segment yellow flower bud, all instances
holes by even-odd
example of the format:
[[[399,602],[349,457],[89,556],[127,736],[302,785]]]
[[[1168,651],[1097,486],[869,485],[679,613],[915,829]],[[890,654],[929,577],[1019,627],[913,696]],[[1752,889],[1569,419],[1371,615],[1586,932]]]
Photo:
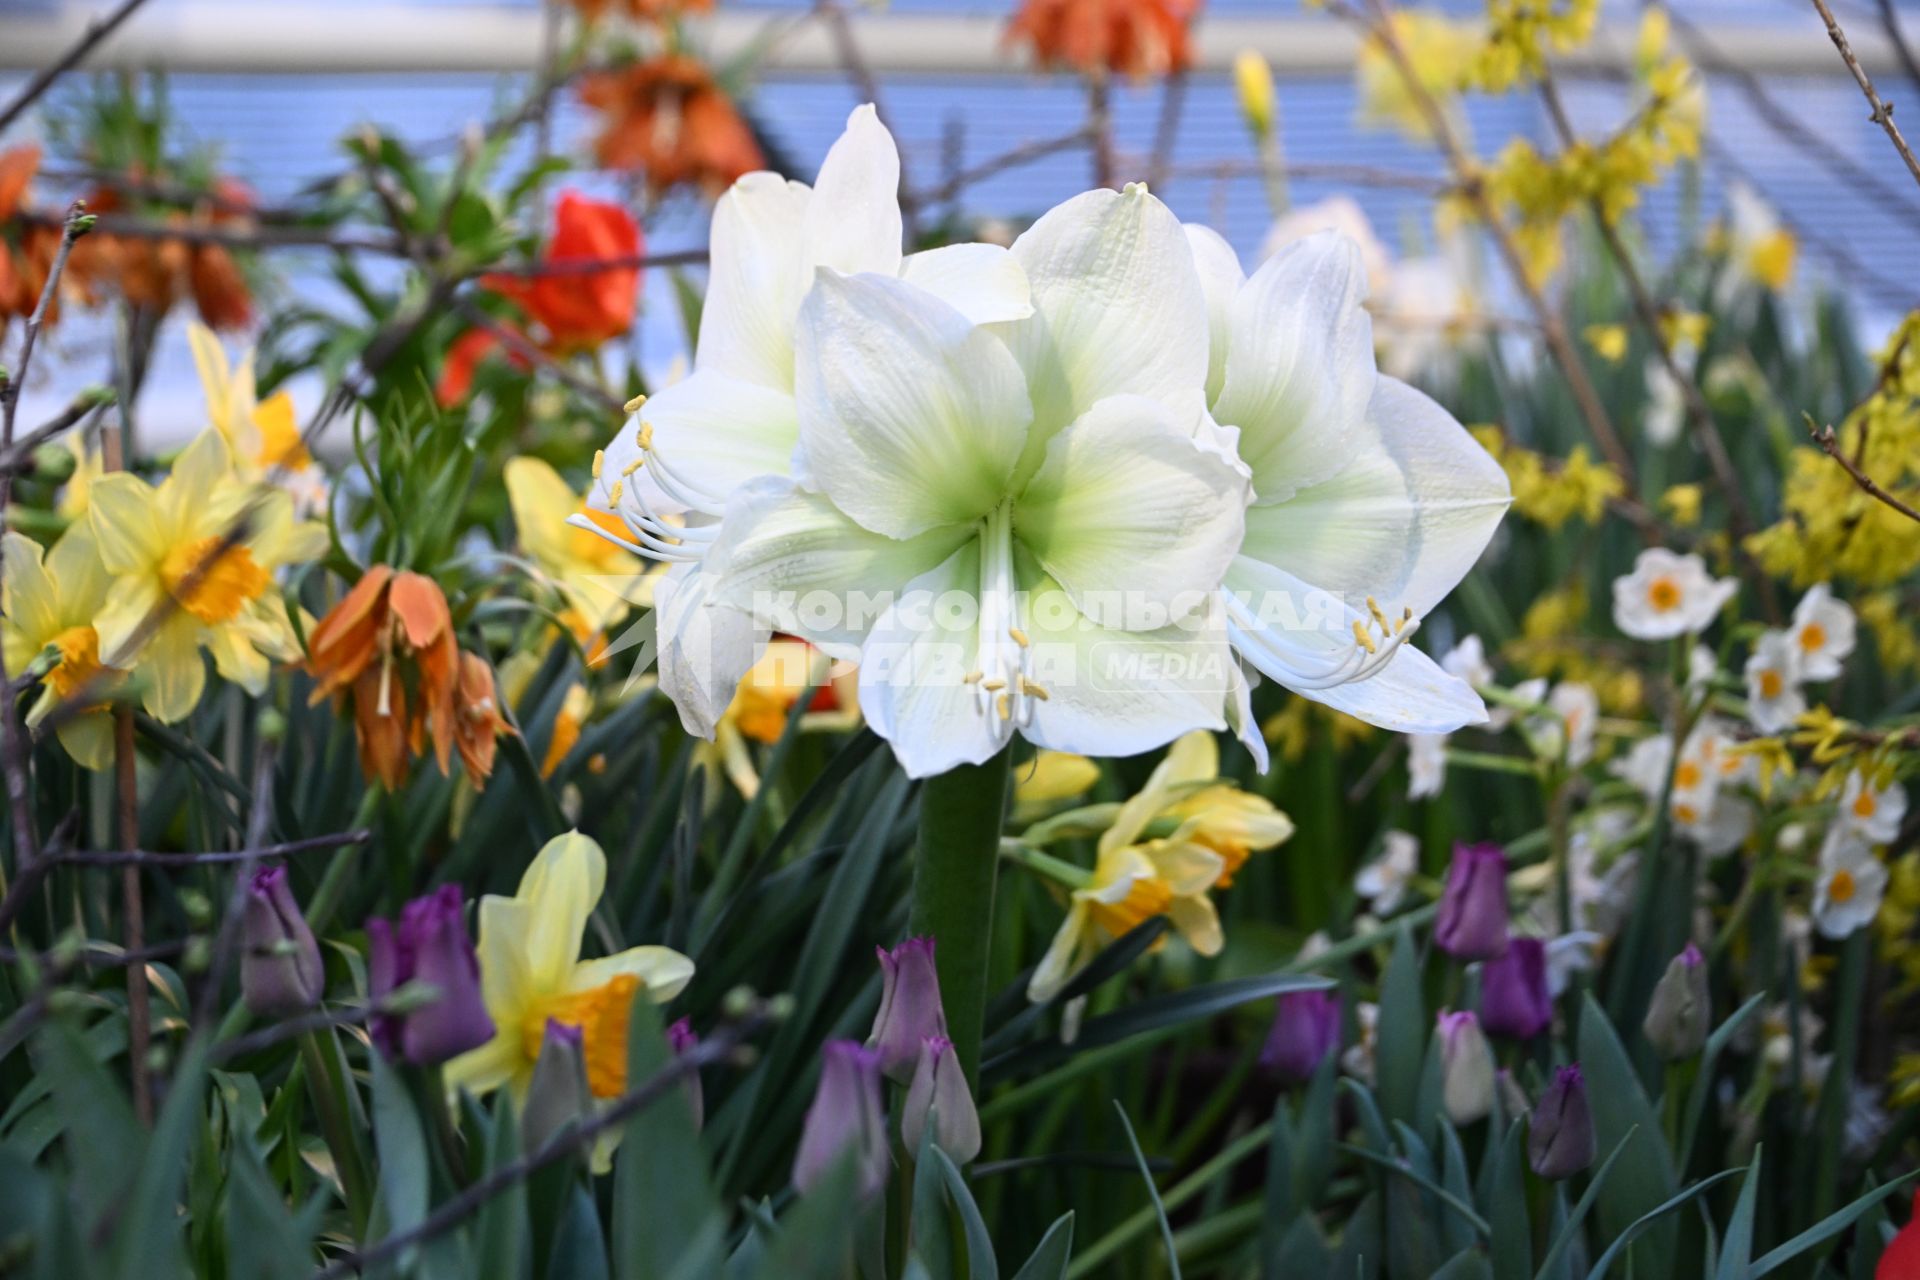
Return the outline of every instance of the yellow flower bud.
[[[1257,137],[1264,138],[1271,134],[1275,120],[1275,87],[1269,64],[1263,56],[1251,49],[1244,49],[1235,58],[1234,71],[1239,104],[1250,128]]]

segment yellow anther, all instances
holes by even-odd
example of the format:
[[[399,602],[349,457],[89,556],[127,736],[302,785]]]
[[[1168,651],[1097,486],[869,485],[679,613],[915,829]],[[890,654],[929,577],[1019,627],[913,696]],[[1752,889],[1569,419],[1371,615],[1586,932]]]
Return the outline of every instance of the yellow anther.
[[[996,699],[996,705],[999,717],[1004,721],[1011,719],[1011,705],[1009,695],[1001,692]]]
[[[1006,683],[1004,679],[996,678],[985,680],[983,684],[983,688],[991,692],[996,692],[1006,688]]]
[[[1389,629],[1387,618],[1373,597],[1369,596],[1366,601],[1367,607],[1375,622],[1379,626],[1383,633]]]
[[[592,466],[592,476],[596,479],[600,478],[604,457],[604,451],[596,449],[593,457]]]
[[[1030,641],[1028,635],[1021,629],[1017,627],[1012,627],[1008,629],[1010,636],[1018,646],[1024,649],[1030,647]]]
[[[642,450],[651,449],[653,433],[651,425],[643,423],[637,437],[637,444]]]
[[[1050,693],[1046,688],[1037,682],[1029,679],[1023,675],[1019,677],[1018,684],[1020,690],[1042,701],[1050,701]]]
[[[636,458],[625,467],[624,467],[621,473],[623,477],[629,477],[642,468],[645,458]]]
[[[645,403],[648,397],[643,394],[634,397],[626,402],[623,407],[625,412],[630,415],[638,411]]]
[[[967,673],[964,678],[963,683],[970,686],[981,682],[984,677],[984,672],[976,669]]]
[[[610,503],[616,504],[620,502],[623,489],[623,485],[621,481],[615,480],[612,485],[609,494],[609,499]]]
[[[1377,653],[1377,645],[1361,620],[1357,619],[1352,622],[1352,630],[1357,644],[1370,654]]]

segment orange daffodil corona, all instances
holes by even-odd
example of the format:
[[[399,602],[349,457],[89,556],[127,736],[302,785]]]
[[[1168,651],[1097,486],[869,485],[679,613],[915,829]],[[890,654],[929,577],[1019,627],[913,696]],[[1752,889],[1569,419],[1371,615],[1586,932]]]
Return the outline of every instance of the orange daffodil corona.
[[[1217,954],[1225,940],[1209,890],[1228,887],[1250,854],[1282,844],[1295,830],[1290,819],[1261,797],[1247,794],[1218,778],[1218,746],[1213,734],[1198,730],[1178,738],[1140,792],[1126,802],[1099,840],[1096,865],[1086,882],[1071,888],[1069,912],[1031,979],[1027,994],[1035,1002],[1051,998],[1105,946],[1153,916],[1164,914],[1178,933],[1201,955]]]
[[[621,516],[632,536],[623,545],[675,565],[661,586],[661,682],[690,730],[710,737],[731,693],[774,629],[860,664],[860,709],[915,777],[987,759],[1018,734],[1054,750],[1110,755],[1149,751],[1195,728],[1236,728],[1264,761],[1241,662],[1314,699],[1388,728],[1439,734],[1486,718],[1478,695],[1405,642],[1473,563],[1509,502],[1505,473],[1442,408],[1375,370],[1360,254],[1338,235],[1310,237],[1245,278],[1223,240],[1182,224],[1142,186],[1089,192],[1048,212],[1007,251],[979,244],[901,255],[897,150],[869,107],[856,110],[811,190],[761,173],[740,180],[715,212],[711,286],[693,375],[647,403],[602,456],[594,505]]]

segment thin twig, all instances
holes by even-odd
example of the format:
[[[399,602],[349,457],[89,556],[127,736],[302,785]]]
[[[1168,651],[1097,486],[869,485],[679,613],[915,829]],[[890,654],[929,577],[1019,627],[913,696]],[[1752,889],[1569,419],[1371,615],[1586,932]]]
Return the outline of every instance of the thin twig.
[[[83,419],[114,402],[115,394],[109,389],[96,387],[82,391],[55,417],[24,435],[9,448],[0,452],[0,471],[17,474],[31,470],[37,450],[45,443],[79,424]]]
[[[0,113],[0,133],[4,133],[31,105],[47,92],[58,77],[82,62],[93,49],[110,35],[142,4],[144,0],[124,0],[119,7],[105,18],[91,23],[78,41],[53,63],[38,73]]]
[[[452,1197],[410,1229],[394,1233],[370,1247],[346,1254],[312,1274],[309,1280],[332,1280],[373,1269],[423,1242],[444,1234],[499,1194],[552,1164],[571,1158],[601,1134],[619,1126],[674,1089],[705,1066],[731,1059],[736,1049],[770,1020],[764,1008],[755,1008],[739,1021],[723,1026],[640,1083],[577,1124],[563,1129],[533,1153],[502,1165]]]
[[[1854,53],[1846,36],[1825,0],[1812,0],[1813,5],[1824,21],[1829,35],[1844,62],[1872,108],[1870,119],[1884,130],[1915,180],[1920,184],[1920,165],[1893,119],[1893,107],[1882,100]]]
[[[1682,366],[1661,323],[1660,309],[1643,279],[1629,249],[1601,201],[1596,196],[1588,201],[1589,211],[1628,294],[1636,316],[1669,378],[1680,388],[1687,421],[1727,504],[1732,547],[1757,595],[1764,614],[1774,625],[1780,622],[1780,608],[1773,585],[1746,548],[1745,539],[1756,524],[1739,476],[1706,398],[1691,372]],[[1550,71],[1543,69],[1539,82],[1541,97],[1563,148],[1573,148],[1580,142]]]
[[[126,239],[155,240],[247,250],[314,248],[342,252],[360,252],[407,257],[407,248],[396,236],[366,237],[326,227],[200,222],[174,222],[128,214],[102,213],[96,217],[96,234]],[[57,225],[58,220],[50,215],[23,210],[15,216],[26,225]]]
[[[927,207],[951,201],[967,188],[1007,170],[1033,163],[1064,151],[1085,145],[1094,137],[1091,125],[1083,125],[1067,133],[1019,145],[949,177],[938,186],[914,194],[912,200],[920,207]]]
[[[371,842],[372,832],[366,828],[231,851],[167,853],[132,850],[108,851],[78,851],[49,855],[51,860],[65,865],[177,867],[232,864],[237,862],[292,857],[303,853],[363,845]]]
[[[1365,28],[1391,60],[1405,88],[1446,159],[1455,180],[1489,234],[1508,271],[1540,328],[1545,342],[1563,374],[1579,412],[1600,450],[1632,491],[1636,484],[1632,457],[1609,416],[1559,316],[1528,273],[1526,263],[1479,176],[1476,165],[1455,132],[1453,124],[1420,79],[1382,0],[1368,0],[1371,14],[1363,14],[1345,0],[1329,0],[1328,9]]]
[[[1920,59],[1916,59],[1913,49],[1906,40],[1898,19],[1892,0],[1878,0],[1878,8],[1884,33],[1895,52],[1909,80],[1916,89],[1920,89]]]
[[[1115,181],[1116,161],[1110,87],[1103,73],[1096,71],[1088,79],[1088,129],[1093,139],[1092,156],[1092,185],[1096,188],[1110,188]]]
[[[585,275],[620,270],[644,270],[649,268],[705,264],[709,258],[708,250],[700,248],[649,254],[645,253],[594,258],[580,258],[494,265],[472,270],[471,276],[547,277]]]
[[[1862,470],[1860,466],[1839,447],[1833,427],[1816,425],[1810,418],[1807,425],[1813,442],[1846,471],[1862,491],[1911,520],[1920,522],[1920,512],[1883,488]]]
[[[600,404],[610,412],[620,410],[625,402],[601,385],[575,371],[564,362],[554,357],[511,327],[502,323],[469,299],[461,299],[456,305],[461,313],[471,324],[492,336],[517,355],[551,374],[561,382]]]
[[[1170,176],[1172,157],[1175,152],[1186,98],[1187,76],[1184,67],[1170,73],[1162,83],[1160,109],[1154,142],[1146,172],[1149,189],[1158,192],[1167,186]]]
[[[825,23],[843,69],[862,102],[872,105],[880,124],[898,140],[901,136],[883,99],[877,77],[862,51],[846,10],[839,0],[815,0],[814,12]],[[898,188],[906,242],[910,247],[918,242],[918,210],[908,195],[914,188],[904,150],[900,154]]]
[[[1456,183],[1443,177],[1351,163],[1307,162],[1283,162],[1277,170],[1289,179],[1416,191],[1432,195],[1443,195],[1455,189]],[[1267,165],[1259,159],[1222,158],[1217,160],[1194,161],[1172,164],[1168,170],[1172,177],[1232,178],[1241,177],[1265,177]]]

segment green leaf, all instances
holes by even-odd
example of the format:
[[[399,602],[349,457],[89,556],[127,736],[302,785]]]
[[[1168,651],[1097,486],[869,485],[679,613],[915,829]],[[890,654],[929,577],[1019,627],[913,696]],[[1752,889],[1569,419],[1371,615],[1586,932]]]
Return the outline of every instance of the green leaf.
[[[1911,1172],[1865,1194],[1756,1260],[1745,1274],[1751,1277],[1764,1276],[1806,1251],[1842,1233],[1856,1221],[1897,1192],[1906,1188],[1920,1172]]]
[[[1013,1280],[1064,1280],[1071,1255],[1073,1237],[1074,1213],[1070,1211],[1064,1214],[1051,1225],[1034,1251],[1013,1278]]]
[[[1448,1192],[1464,1203],[1472,1203],[1473,1194],[1465,1154],[1455,1130],[1442,1112],[1438,1117],[1441,1139],[1442,1173],[1441,1183]],[[1466,1223],[1456,1215],[1444,1215],[1441,1223],[1443,1242],[1448,1249],[1458,1251],[1471,1248],[1476,1242]]]
[[[1585,1191],[1550,1246],[1541,1264],[1535,1280],[1546,1280],[1561,1264],[1578,1235],[1583,1222],[1596,1201],[1614,1166],[1638,1133],[1637,1129],[1628,1132],[1614,1148],[1589,1182]]]
[[[1457,1253],[1432,1274],[1432,1280],[1491,1280],[1492,1272],[1486,1255],[1470,1247]]]
[[[1276,1100],[1271,1122],[1265,1185],[1263,1189],[1264,1209],[1262,1228],[1262,1256],[1268,1261],[1262,1272],[1270,1280],[1278,1280],[1271,1268],[1271,1261],[1285,1232],[1300,1213],[1301,1207],[1295,1197],[1294,1173],[1297,1157],[1289,1099],[1283,1095]]]
[[[1490,1233],[1490,1258],[1495,1280],[1527,1280],[1532,1274],[1532,1229],[1528,1211],[1524,1179],[1524,1123],[1515,1119],[1497,1142],[1489,1141],[1478,1200],[1488,1207]]]
[[[926,1127],[914,1172],[909,1230],[910,1249],[925,1269],[930,1280],[953,1280],[957,1273],[957,1263],[947,1210],[947,1194],[943,1173],[930,1157],[935,1149],[932,1140],[932,1126]]]
[[[1748,1280],[1755,1210],[1764,1149],[1757,1148],[1748,1167],[1734,1211],[1726,1226],[1715,1280]]]
[[[675,1087],[628,1119],[615,1168],[613,1207],[613,1261],[616,1280],[654,1280],[669,1276],[709,1276],[719,1269],[725,1248],[725,1222],[685,1090]],[[629,1022],[627,1078],[630,1089],[667,1068],[673,1060],[657,1007],[643,990],[635,993]]]
[[[1174,1280],[1182,1280],[1173,1233],[1157,1186],[1124,1107],[1116,1099],[1114,1105],[1121,1121],[1149,1195],[1161,1232],[1166,1254],[1169,1272]]]
[[[1331,1179],[1334,1162],[1335,1093],[1338,1081],[1338,1056],[1331,1054],[1319,1066],[1302,1099],[1294,1130],[1296,1136],[1293,1175],[1295,1203],[1303,1209],[1310,1209],[1320,1202]]]
[[[944,1182],[950,1199],[960,1215],[968,1252],[968,1273],[971,1280],[998,1280],[998,1269],[991,1238],[977,1205],[959,1169],[945,1152],[930,1143],[924,1147],[924,1157],[936,1166]]]
[[[576,1184],[573,1188],[563,1215],[556,1229],[544,1280],[608,1280],[609,1273],[604,1236],[593,1198],[585,1186]]]
[[[1414,1168],[1407,1161],[1349,1144],[1341,1144],[1341,1149],[1398,1176],[1435,1197],[1445,1209],[1462,1216],[1483,1238],[1490,1234],[1490,1228],[1485,1220],[1472,1206],[1453,1195],[1429,1177]],[[1393,1225],[1397,1228],[1401,1225],[1397,1218]]]
[[[1337,1274],[1332,1265],[1332,1253],[1312,1214],[1298,1215],[1271,1252],[1262,1253],[1263,1275],[1274,1280],[1291,1280],[1295,1277],[1320,1276]]]
[[[856,1169],[851,1155],[841,1158],[817,1184],[779,1221],[779,1230],[754,1275],[757,1280],[841,1280],[856,1273],[853,1264],[855,1233],[861,1217],[873,1211],[872,1206],[861,1206],[856,1194]]]
[[[313,1269],[312,1251],[308,1241],[300,1234],[279,1190],[272,1185],[249,1141],[233,1142],[227,1152],[228,1170],[224,1209],[225,1242],[229,1280],[299,1280]]]
[[[1690,1185],[1630,1223],[1608,1246],[1595,1262],[1588,1274],[1588,1280],[1602,1280],[1612,1262],[1631,1245],[1646,1228],[1665,1215],[1680,1207],[1719,1183],[1741,1175],[1745,1170],[1736,1168],[1720,1172]]]
[[[1663,1132],[1632,1064],[1601,1007],[1587,995],[1578,1029],[1579,1056],[1587,1081],[1598,1149],[1613,1149],[1635,1128],[1651,1136]],[[1657,1204],[1674,1194],[1677,1180],[1665,1142],[1647,1141],[1636,1144],[1623,1158],[1619,1177],[1608,1181],[1595,1207],[1603,1238],[1614,1239]],[[1660,1222],[1650,1226],[1647,1240],[1633,1246],[1632,1271],[1637,1280],[1660,1280],[1671,1273],[1677,1242],[1676,1223]]]
[[[385,1212],[386,1235],[399,1234],[417,1226],[429,1210],[430,1166],[423,1126],[405,1084],[380,1053],[369,1055],[372,1083],[374,1139],[379,1160],[379,1201]]]
[[[36,1065],[38,1074],[50,1082],[63,1129],[64,1146],[76,1185],[96,1189],[90,1200],[95,1208],[112,1204],[127,1183],[130,1169],[137,1167],[145,1135],[134,1114],[131,1103],[101,1063],[89,1051],[85,1042],[64,1022],[52,1022],[38,1035]]]
[[[1418,1118],[1418,1097],[1422,1070],[1431,1030],[1420,987],[1420,967],[1410,929],[1403,927],[1397,933],[1381,989],[1376,1048],[1376,1091],[1386,1119],[1413,1122]]]
[[[485,1260],[489,1276],[517,1277],[527,1275],[531,1259],[527,1181],[520,1179],[484,1204],[477,1217],[478,1256]],[[520,1155],[518,1121],[510,1090],[500,1090],[496,1095],[486,1145],[486,1169],[490,1172],[515,1161]]]
[[[1675,1168],[1683,1172],[1690,1167],[1692,1150],[1716,1080],[1715,1067],[1718,1058],[1743,1025],[1763,1008],[1769,998],[1769,993],[1764,991],[1752,997],[1716,1028],[1705,1044],[1688,1099],[1683,1133]]]
[[[207,1057],[205,1045],[197,1040],[193,1041],[174,1072],[132,1187],[119,1203],[115,1226],[114,1273],[126,1280],[153,1280],[170,1272],[184,1274],[183,1229],[177,1207],[190,1152],[204,1124]]]

